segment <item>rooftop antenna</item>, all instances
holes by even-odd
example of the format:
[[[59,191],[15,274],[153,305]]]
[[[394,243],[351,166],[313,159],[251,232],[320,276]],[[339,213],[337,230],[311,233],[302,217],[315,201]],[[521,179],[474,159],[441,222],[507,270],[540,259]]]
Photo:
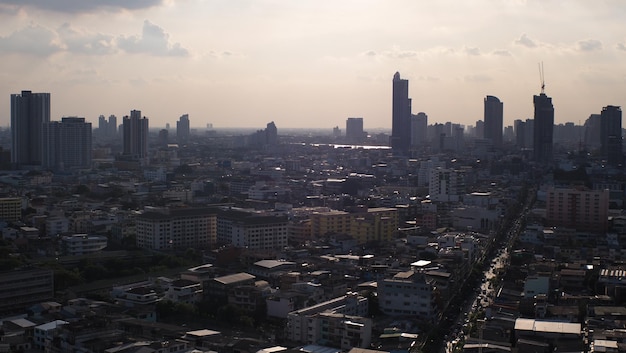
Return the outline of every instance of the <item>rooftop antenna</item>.
[[[539,71],[541,86],[541,93],[544,94],[545,87],[544,70],[543,66],[543,62],[540,62],[539,65]]]

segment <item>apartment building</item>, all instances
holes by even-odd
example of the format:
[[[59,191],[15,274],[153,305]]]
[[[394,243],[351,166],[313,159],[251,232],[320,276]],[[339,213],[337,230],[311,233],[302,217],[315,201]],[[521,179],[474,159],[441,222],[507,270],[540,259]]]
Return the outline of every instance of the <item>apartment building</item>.
[[[323,313],[339,314],[349,316],[355,316],[362,317],[368,314],[368,299],[355,293],[346,293],[348,294],[318,304],[288,313],[287,318],[287,339],[294,342],[305,343],[312,343],[317,338],[313,334],[313,330],[319,328],[319,323],[315,322],[318,314]]]
[[[413,316],[425,320],[430,320],[434,318],[436,314],[436,307],[434,291],[434,287],[427,280],[425,275],[414,271],[398,272],[393,277],[383,279],[378,282],[378,288],[377,292],[379,300],[379,306],[381,311],[390,316]]]
[[[346,234],[350,236],[360,244],[374,241],[378,241],[382,242],[391,240],[398,229],[398,211],[396,208],[378,207],[380,208],[367,208],[353,212],[349,212],[333,210],[325,212],[320,212],[311,214],[311,231],[313,239],[323,237],[332,234]]]
[[[551,226],[563,227],[575,229],[579,231],[586,231],[603,233],[607,230],[608,226],[609,190],[591,190],[585,187],[569,188],[560,188],[552,187],[547,190],[546,211],[546,225]]]
[[[220,210],[217,217],[217,241],[221,244],[231,244],[237,247],[252,249],[270,250],[271,249],[281,249],[288,245],[288,221],[286,216],[258,213],[241,209],[229,208]]]
[[[0,198],[0,219],[9,222],[15,222],[21,218],[21,213],[22,199],[17,197],[12,198]]]
[[[209,247],[215,243],[217,230],[217,223],[215,211],[210,208],[149,208],[136,217],[136,238],[137,246],[141,248],[157,250],[168,249],[177,249],[194,248],[199,249]]]

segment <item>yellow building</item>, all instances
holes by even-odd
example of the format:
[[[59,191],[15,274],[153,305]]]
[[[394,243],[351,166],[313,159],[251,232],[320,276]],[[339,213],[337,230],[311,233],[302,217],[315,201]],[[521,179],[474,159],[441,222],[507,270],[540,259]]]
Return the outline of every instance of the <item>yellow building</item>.
[[[358,212],[352,213],[341,211],[334,211],[315,213],[311,215],[311,232],[313,240],[330,234],[346,234],[351,236],[360,244],[375,241],[388,241],[392,239],[398,228],[398,210],[394,208],[373,208]]]

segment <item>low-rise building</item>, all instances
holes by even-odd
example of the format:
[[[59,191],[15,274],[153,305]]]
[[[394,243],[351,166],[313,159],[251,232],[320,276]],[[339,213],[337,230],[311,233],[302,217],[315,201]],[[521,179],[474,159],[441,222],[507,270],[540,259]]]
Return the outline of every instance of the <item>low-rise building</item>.
[[[381,311],[390,316],[411,316],[428,321],[434,319],[436,312],[436,304],[433,285],[428,282],[425,274],[412,271],[408,271],[398,273],[392,277],[383,279],[378,282],[377,292]]]
[[[100,251],[106,248],[108,244],[107,236],[80,234],[75,234],[70,236],[63,236],[61,239],[61,249],[63,254],[70,256],[84,255]]]

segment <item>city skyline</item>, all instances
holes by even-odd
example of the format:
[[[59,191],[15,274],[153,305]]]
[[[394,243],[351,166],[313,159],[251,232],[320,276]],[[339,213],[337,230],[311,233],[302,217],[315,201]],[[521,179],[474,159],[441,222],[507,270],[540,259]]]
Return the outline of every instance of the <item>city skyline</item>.
[[[0,5],[0,56],[8,69],[2,73],[4,96],[25,90],[51,93],[51,120],[78,115],[95,125],[100,115],[122,117],[132,109],[141,110],[155,128],[175,123],[182,114],[189,114],[192,128],[205,127],[208,122],[217,128],[264,126],[268,120],[283,128],[331,127],[341,125],[347,117],[362,116],[365,129],[391,128],[392,102],[388,78],[398,70],[408,81],[413,113],[426,112],[431,123],[451,121],[471,126],[483,118],[483,97],[496,95],[504,104],[504,127],[533,116],[533,96],[541,92],[538,63],[545,63],[546,93],[554,100],[555,124],[571,121],[579,124],[608,105],[624,106],[623,88],[626,79],[626,26],[623,22],[626,4],[616,1],[589,2],[571,1],[442,2],[402,1],[392,3],[379,1],[357,2],[280,2],[264,0],[249,2],[155,0],[99,3],[1,0]],[[0,126],[10,125],[10,101],[0,100]]]

